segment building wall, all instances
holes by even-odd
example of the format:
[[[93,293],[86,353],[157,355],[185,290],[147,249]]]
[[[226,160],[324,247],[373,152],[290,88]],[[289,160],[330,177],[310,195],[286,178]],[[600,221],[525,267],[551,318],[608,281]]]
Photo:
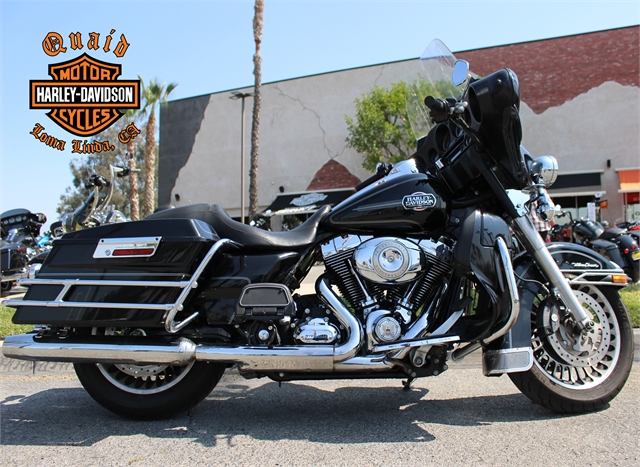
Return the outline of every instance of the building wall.
[[[560,173],[601,170],[603,186],[611,203],[608,220],[621,217],[622,205],[615,168],[640,166],[639,110],[640,106],[638,59],[640,48],[639,27],[627,28],[456,53],[456,57],[467,59],[475,73],[485,75],[506,66],[517,72],[520,81],[522,100],[523,143],[533,155],[552,154],[559,159]],[[266,208],[280,192],[299,192],[307,190],[323,167],[334,167],[336,162],[361,181],[371,175],[361,167],[362,156],[346,147],[347,128],[343,116],[355,114],[354,100],[377,85],[384,87],[413,75],[417,61],[408,60],[270,83],[263,85],[259,151],[259,205]],[[159,164],[160,204],[220,203],[232,216],[240,216],[240,153],[241,103],[229,98],[229,91],[171,102],[161,109],[161,138]],[[248,180],[252,99],[247,97],[245,120],[245,206],[248,206]],[[252,87],[238,90],[251,93]]]

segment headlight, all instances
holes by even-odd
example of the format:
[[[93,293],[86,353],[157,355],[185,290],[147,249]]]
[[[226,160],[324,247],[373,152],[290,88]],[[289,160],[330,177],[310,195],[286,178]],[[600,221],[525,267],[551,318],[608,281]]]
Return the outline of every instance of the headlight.
[[[558,173],[558,163],[554,156],[547,155],[536,158],[530,166],[530,171],[532,179],[538,183],[540,183],[547,187],[551,186],[556,181]]]

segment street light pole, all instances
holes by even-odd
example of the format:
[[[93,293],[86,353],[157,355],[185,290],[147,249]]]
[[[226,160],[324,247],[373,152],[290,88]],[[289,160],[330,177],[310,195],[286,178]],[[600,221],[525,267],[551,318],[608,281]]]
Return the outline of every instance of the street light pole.
[[[245,202],[244,198],[245,194],[245,186],[244,163],[245,158],[244,155],[244,133],[245,97],[251,97],[255,94],[251,93],[242,93],[238,91],[232,91],[230,98],[236,100],[241,99],[242,104],[241,105],[241,171],[241,214],[240,218],[242,223],[246,222],[245,221],[245,208],[244,210]]]

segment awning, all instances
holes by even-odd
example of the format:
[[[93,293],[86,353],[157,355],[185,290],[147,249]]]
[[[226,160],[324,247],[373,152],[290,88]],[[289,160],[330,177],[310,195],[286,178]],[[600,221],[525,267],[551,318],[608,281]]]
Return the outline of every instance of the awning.
[[[339,203],[351,195],[356,191],[353,187],[346,189],[339,189],[319,191],[312,191],[296,193],[287,193],[278,195],[272,203],[264,212],[265,216],[284,215],[307,214],[314,212],[321,207],[328,204],[333,206]]]
[[[620,188],[617,192],[622,193],[640,192],[640,169],[619,169],[617,170],[620,180]]]

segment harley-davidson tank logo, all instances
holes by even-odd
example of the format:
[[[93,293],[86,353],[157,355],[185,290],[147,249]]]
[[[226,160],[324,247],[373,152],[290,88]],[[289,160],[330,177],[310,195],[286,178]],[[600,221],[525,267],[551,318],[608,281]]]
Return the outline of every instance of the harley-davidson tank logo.
[[[53,121],[67,131],[77,136],[86,137],[96,135],[109,127],[122,117],[121,109],[140,109],[140,80],[117,80],[121,73],[121,65],[104,62],[91,57],[85,53],[77,58],[56,64],[49,65],[49,75],[54,79],[49,81],[30,80],[30,109],[52,109],[47,114]]]
[[[402,202],[403,207],[407,210],[422,211],[428,208],[436,206],[436,198],[433,194],[420,192],[417,192],[403,197]]]

